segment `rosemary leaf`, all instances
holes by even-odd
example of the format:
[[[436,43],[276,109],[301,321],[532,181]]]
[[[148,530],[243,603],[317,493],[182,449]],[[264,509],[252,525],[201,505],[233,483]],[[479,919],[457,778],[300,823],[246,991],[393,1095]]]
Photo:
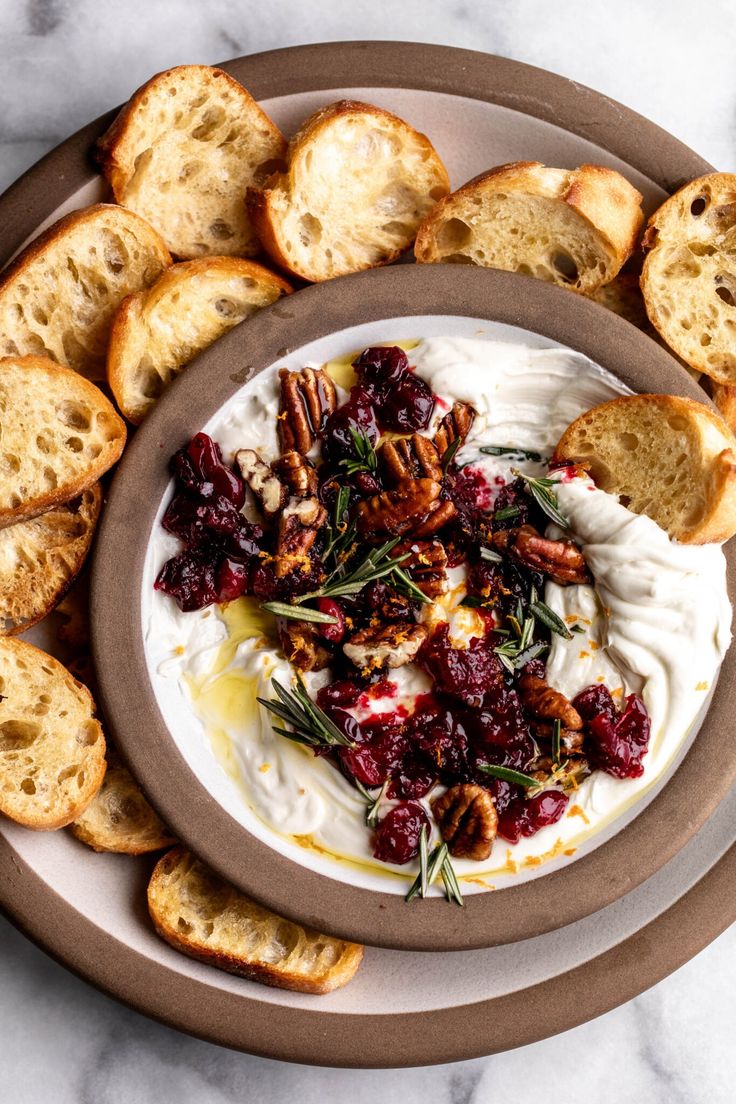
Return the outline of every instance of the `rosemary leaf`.
[[[380,803],[385,795],[389,784],[388,780],[384,782],[377,794],[373,794],[356,778],[354,784],[367,803],[365,818],[366,826],[374,828],[378,825],[378,816]]]
[[[357,456],[357,458],[348,458],[341,460],[340,464],[345,467],[346,472],[350,475],[362,471],[372,473],[377,470],[377,455],[372,443],[365,433],[350,426],[349,430]]]
[[[556,766],[560,762],[561,736],[562,725],[560,718],[555,718],[553,723],[552,744],[552,754],[553,762]]]
[[[514,662],[514,669],[519,669],[548,649],[549,645],[543,642],[539,641],[532,644],[523,651],[518,654]]]
[[[482,560],[494,563],[499,563],[503,562],[503,558],[501,554],[494,550],[481,546],[480,549],[480,555]]]
[[[426,897],[428,886],[428,835],[426,825],[421,828],[419,847],[420,863],[420,893],[423,898]]]
[[[414,582],[405,571],[397,567],[392,573],[390,580],[392,587],[399,593],[407,597],[412,598],[424,604],[431,604],[431,600],[425,594]]]
[[[341,732],[328,716],[310,699],[301,676],[297,676],[296,686],[290,690],[286,688],[274,678],[270,681],[277,698],[268,700],[258,697],[257,701],[272,713],[291,726],[292,731],[279,728],[275,730],[291,739],[313,746],[354,746],[353,742]]]
[[[354,596],[367,584],[391,574],[408,557],[409,552],[397,557],[391,557],[390,553],[398,542],[400,538],[395,538],[374,549],[355,566],[340,565],[318,590],[304,594],[296,598],[295,602],[300,604],[306,601],[323,596],[332,597],[347,597]]]
[[[509,520],[519,515],[520,511],[519,507],[511,505],[495,512],[493,515],[494,520],[498,521]]]
[[[550,519],[563,528],[569,528],[569,521],[560,511],[557,505],[557,499],[553,489],[558,481],[544,477],[536,478],[525,474],[517,469],[512,469],[513,474],[523,480],[532,496],[543,511]]]
[[[443,454],[441,462],[443,474],[447,474],[451,464],[455,457],[455,456],[462,444],[463,438],[458,436],[447,448]]]
[[[465,904],[457,877],[448,854],[440,867],[440,872],[445,888],[446,898],[451,902],[461,907]]]
[[[509,768],[493,765],[479,765],[478,769],[496,778],[521,786],[526,789],[532,788],[538,786],[538,780],[529,775],[523,773]]]
[[[297,606],[276,601],[261,603],[261,608],[281,618],[325,624],[338,624],[338,619],[331,615],[315,610],[301,606]]]
[[[516,456],[527,459],[533,462],[543,462],[543,457],[537,452],[514,446],[483,446],[478,450],[486,455],[499,456]]]
[[[530,612],[543,624],[553,632],[565,639],[572,639],[572,633],[563,620],[544,602],[538,600],[531,603],[529,607]]]

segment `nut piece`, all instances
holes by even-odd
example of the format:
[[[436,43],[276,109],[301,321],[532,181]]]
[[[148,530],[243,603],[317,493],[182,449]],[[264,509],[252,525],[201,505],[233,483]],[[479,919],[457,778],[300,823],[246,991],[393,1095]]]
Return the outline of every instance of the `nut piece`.
[[[583,753],[584,741],[584,732],[562,726],[560,734],[560,750],[568,756],[579,756]],[[553,736],[553,724],[539,721],[534,721],[529,725],[533,737],[539,743],[551,744]]]
[[[441,490],[439,482],[425,478],[405,480],[397,489],[382,492],[362,501],[357,507],[357,523],[359,531],[364,535],[379,536],[389,535],[397,536],[414,531],[437,506]]]
[[[491,794],[478,784],[456,784],[430,803],[443,839],[448,845],[451,855],[481,862],[489,857],[496,834],[498,817]]]
[[[275,574],[277,578],[283,578],[297,568],[307,571],[310,567],[309,552],[315,541],[319,529],[324,525],[327,518],[326,511],[316,498],[301,499],[292,497],[279,517],[276,556]]]
[[[425,477],[441,482],[443,474],[438,451],[433,441],[418,432],[407,438],[401,438],[384,442],[378,451],[378,457],[385,482],[391,485],[398,485],[406,480]]]
[[[269,465],[264,462],[256,451],[251,449],[241,449],[236,454],[235,458],[243,478],[259,503],[264,514],[268,518],[272,518],[283,509],[288,499],[288,490],[282,484]]]
[[[286,658],[300,670],[305,672],[322,670],[329,665],[333,658],[330,652],[319,639],[316,626],[310,622],[283,619],[279,621],[279,633],[282,649]]]
[[[582,584],[590,582],[590,577],[582,552],[571,540],[550,540],[541,536],[533,526],[525,525],[518,528],[500,531],[493,534],[493,544],[496,549],[507,552],[524,565],[547,576],[560,585]]]
[[[344,653],[355,665],[363,669],[397,668],[412,662],[427,637],[427,630],[424,626],[409,622],[394,622],[390,624],[366,628],[354,634],[343,646]]]
[[[524,707],[537,718],[550,721],[560,720],[563,728],[578,731],[583,728],[583,721],[579,713],[564,695],[551,687],[545,680],[531,674],[523,674],[518,682],[518,688]]]
[[[464,442],[472,426],[477,413],[471,404],[464,402],[455,402],[451,410],[442,418],[434,435],[433,441],[441,460],[452,443],[459,438]]]
[[[282,453],[294,450],[306,455],[313,445],[317,435],[323,427],[327,418],[336,409],[336,390],[333,381],[323,370],[306,367],[299,372],[292,372],[286,369],[280,369],[281,394],[278,424]]]
[[[446,525],[455,519],[457,512],[454,503],[448,499],[443,499],[437,502],[424,521],[412,529],[412,535],[416,538],[424,538],[431,537]]]
[[[444,547],[439,540],[405,540],[396,546],[391,554],[395,557],[406,556],[401,565],[404,570],[428,598],[435,599],[447,591],[448,581],[445,569],[448,557]]]
[[[312,463],[298,452],[293,450],[285,453],[271,465],[273,471],[288,489],[291,495],[301,498],[317,495],[318,486],[317,474]]]

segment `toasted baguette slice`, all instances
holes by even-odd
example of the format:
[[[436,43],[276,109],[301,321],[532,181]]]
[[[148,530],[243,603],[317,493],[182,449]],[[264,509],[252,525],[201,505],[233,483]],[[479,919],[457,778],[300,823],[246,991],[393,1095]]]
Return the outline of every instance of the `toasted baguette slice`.
[[[146,799],[134,779],[115,753],[109,749],[105,776],[101,787],[80,818],[71,825],[71,830],[77,839],[98,852],[111,852],[138,855],[162,849],[176,842]]]
[[[0,812],[26,827],[41,830],[60,828],[78,819],[99,789],[105,773],[105,741],[90,693],[54,658],[25,642],[6,637],[0,639]]]
[[[712,382],[709,389],[714,403],[722,416],[732,431],[736,434],[736,385],[723,384]]]
[[[389,263],[412,244],[421,221],[436,201],[449,192],[449,181],[445,167],[428,138],[397,117],[381,108],[353,101],[341,101],[323,108],[308,118],[289,144],[287,172],[274,174],[262,188],[249,188],[248,203],[255,229],[266,251],[277,264],[303,279],[315,282]]]
[[[138,424],[173,378],[199,353],[230,329],[258,310],[292,290],[287,282],[260,265],[240,258],[212,257],[177,264],[165,271],[152,287],[127,298],[119,308],[112,327],[107,364],[108,380],[119,407],[129,421]]]
[[[733,250],[736,237],[736,174],[714,173],[695,180],[681,188],[651,216],[642,242],[647,252],[641,278],[641,285],[649,318],[664,340],[687,364],[723,384],[736,384],[736,257]]]
[[[76,497],[98,480],[120,458],[126,439],[125,425],[109,401],[96,386],[76,373],[42,357],[0,358],[0,411],[2,415],[2,437],[0,441],[0,528],[25,520]]]
[[[44,355],[93,379],[103,378],[110,323],[119,303],[128,295],[150,285],[172,261],[161,238],[148,223],[134,213],[111,204],[100,204],[65,216],[37,237],[0,276],[0,356]]]
[[[181,259],[213,254],[254,256],[259,247],[243,202],[247,186],[260,183],[276,168],[282,166],[287,143],[278,129],[241,84],[222,70],[202,65],[185,65],[157,74],[135,93],[98,144],[100,163],[117,202],[139,213],[158,229],[171,251]]]
[[[36,518],[0,530],[0,634],[12,635],[25,630],[46,616],[59,602],[75,580],[90,549],[102,503],[102,492],[99,484],[95,484],[74,501],[50,510]]]
[[[618,172],[598,165],[583,165],[574,170],[547,167],[538,162],[515,162],[500,166],[476,177],[432,208],[419,230],[414,250],[418,263],[467,263],[524,273],[589,295],[602,285],[611,281],[634,249],[643,218],[640,193]]]
[[[149,911],[157,931],[170,945],[189,956],[228,972],[274,987],[315,994],[326,993],[347,983],[354,975],[362,959],[364,947],[320,934],[274,915],[235,890],[180,846],[164,855],[155,867],[148,888]]]
[[[564,433],[555,450],[555,459],[577,461],[586,467],[597,485],[615,495],[632,511],[650,516],[673,538],[681,542],[698,544],[726,540],[736,532],[736,440],[724,422],[704,405],[685,398],[663,395],[625,396],[594,407],[576,419]]]

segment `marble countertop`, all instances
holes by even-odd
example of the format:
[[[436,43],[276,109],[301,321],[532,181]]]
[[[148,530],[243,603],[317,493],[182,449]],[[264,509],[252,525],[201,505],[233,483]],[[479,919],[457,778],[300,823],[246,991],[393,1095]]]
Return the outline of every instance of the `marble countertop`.
[[[214,62],[230,56],[305,42],[363,38],[421,40],[485,50],[548,68],[601,90],[664,126],[722,169],[736,169],[736,68],[728,45],[736,37],[736,7],[727,0],[711,0],[702,22],[686,0],[670,0],[667,8],[634,0],[569,0],[562,6],[535,0],[490,0],[486,3],[371,0],[323,0],[318,4],[287,0],[268,5],[239,0],[17,0],[0,5],[0,54],[4,61],[0,91],[0,190],[74,129],[119,102],[155,71],[187,61]],[[736,1063],[733,1030],[736,1019],[736,926],[670,978],[629,1004],[562,1036],[503,1055],[450,1066],[410,1071],[359,1072],[296,1067],[229,1052],[188,1038],[124,1008],[67,973],[0,918],[0,1100],[13,1104],[167,1104],[228,1104],[253,1098],[265,1104],[296,1100],[303,1104],[333,1099],[407,1104],[427,1100],[463,1104],[509,1099],[518,1104],[563,1100],[568,1104],[623,1104],[647,1100],[655,1104],[718,1104],[735,1099]]]

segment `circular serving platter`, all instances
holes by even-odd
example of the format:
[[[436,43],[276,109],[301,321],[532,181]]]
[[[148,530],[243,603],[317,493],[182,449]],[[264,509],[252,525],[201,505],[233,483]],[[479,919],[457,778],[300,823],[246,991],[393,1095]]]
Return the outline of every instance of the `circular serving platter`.
[[[358,977],[344,990],[322,999],[264,989],[182,958],[154,936],[144,908],[148,861],[95,855],[64,833],[33,834],[6,822],[0,825],[0,904],[30,936],[74,970],[140,1010],[219,1043],[287,1059],[339,1065],[404,1065],[464,1058],[529,1042],[597,1015],[651,985],[703,947],[736,917],[733,802],[726,799],[704,826],[659,873],[596,914],[546,935],[489,950],[436,955],[369,949]],[[244,83],[288,134],[316,106],[347,96],[387,106],[430,134],[449,166],[454,187],[490,164],[532,158],[564,166],[593,160],[621,169],[643,193],[648,209],[682,181],[710,169],[701,158],[649,122],[591,90],[545,72],[487,55],[439,47],[397,43],[350,43],[303,47],[234,60],[224,66]],[[0,201],[0,259],[7,260],[23,241],[65,212],[105,196],[90,159],[91,145],[112,117],[107,115],[64,143],[18,181]],[[34,635],[43,646],[54,646],[53,625]],[[680,812],[669,825],[673,832],[684,818]]]

